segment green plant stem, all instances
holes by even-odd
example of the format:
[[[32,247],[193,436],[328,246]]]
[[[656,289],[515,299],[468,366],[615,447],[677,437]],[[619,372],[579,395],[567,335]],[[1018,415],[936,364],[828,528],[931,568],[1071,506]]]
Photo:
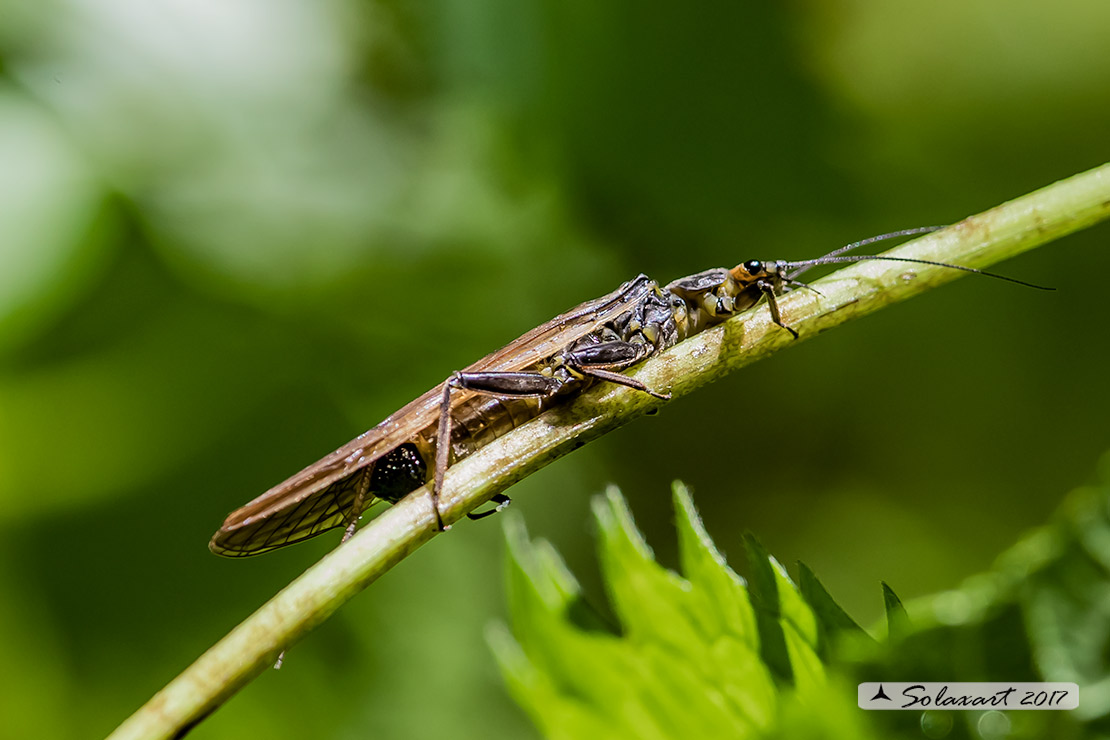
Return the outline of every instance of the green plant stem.
[[[382,513],[347,542],[314,565],[211,648],[111,734],[113,740],[175,737],[201,720],[252,679],[274,664],[277,656],[346,602],[436,534],[427,486]],[[451,467],[440,499],[445,522],[454,522],[512,484],[589,441],[661,405],[647,394],[603,383],[504,436]],[[1002,205],[891,251],[886,255],[941,261],[982,268],[1103,220],[1110,214],[1110,165],[1104,165]],[[820,294],[804,290],[792,292],[779,300],[784,320],[806,339],[842,323],[962,276],[960,271],[914,264],[874,261],[853,264],[813,284]],[[633,375],[654,389],[669,389],[676,398],[795,342],[772,323],[765,304],[694,337],[642,364]]]

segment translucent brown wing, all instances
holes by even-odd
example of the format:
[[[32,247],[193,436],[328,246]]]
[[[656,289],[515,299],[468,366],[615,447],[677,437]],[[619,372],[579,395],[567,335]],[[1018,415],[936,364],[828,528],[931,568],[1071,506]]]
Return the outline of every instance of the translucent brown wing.
[[[420,437],[431,440],[439,417],[439,403],[443,387],[442,383],[408,404],[375,427],[230,514],[209,543],[213,553],[234,557],[254,555],[309,538],[329,529],[347,524],[354,500],[358,473],[400,445]],[[618,315],[657,289],[657,285],[643,274],[606,296],[584,303],[536,328],[465,369],[470,372],[520,371],[531,367]],[[452,402],[453,408],[466,399],[466,393],[457,393]]]
[[[307,539],[335,527],[346,526],[365,469],[357,473],[341,479],[285,507],[274,515],[246,518],[233,528],[224,528],[210,541],[210,548],[214,553],[228,557],[244,557],[259,554]],[[371,496],[366,506],[373,501]]]
[[[347,525],[361,475],[375,461],[398,446],[411,440],[438,418],[438,395],[442,385],[423,395],[375,427],[231,513],[209,542],[209,549],[215,554],[236,557],[255,555],[307,539],[330,529]],[[367,497],[364,509],[374,500],[372,490]]]

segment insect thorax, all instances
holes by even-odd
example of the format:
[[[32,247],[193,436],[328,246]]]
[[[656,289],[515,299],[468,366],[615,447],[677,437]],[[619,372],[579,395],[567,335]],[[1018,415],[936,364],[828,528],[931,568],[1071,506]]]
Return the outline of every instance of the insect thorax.
[[[732,316],[754,305],[762,294],[751,285],[740,283],[727,269],[714,269],[677,279],[664,287],[664,293],[670,296],[672,310],[681,339],[691,336]]]
[[[680,331],[675,316],[673,296],[655,287],[645,298],[614,319],[580,340],[575,346],[612,341],[620,341],[636,344],[650,345],[651,352],[667,349],[677,343],[680,338]]]

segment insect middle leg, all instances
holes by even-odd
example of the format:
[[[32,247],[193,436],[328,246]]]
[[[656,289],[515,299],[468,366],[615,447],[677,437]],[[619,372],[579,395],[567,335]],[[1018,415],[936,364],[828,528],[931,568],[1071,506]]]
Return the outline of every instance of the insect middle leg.
[[[621,341],[611,341],[593,345],[589,345],[567,352],[563,360],[568,368],[581,374],[635,389],[663,400],[670,400],[670,394],[664,394],[653,391],[640,381],[624,375],[617,371],[642,361],[655,351],[654,345]]]
[[[340,543],[344,543],[352,537],[355,531],[363,510],[367,502],[367,497],[371,476],[370,468],[363,468],[357,475],[355,495],[349,514],[349,520]]]

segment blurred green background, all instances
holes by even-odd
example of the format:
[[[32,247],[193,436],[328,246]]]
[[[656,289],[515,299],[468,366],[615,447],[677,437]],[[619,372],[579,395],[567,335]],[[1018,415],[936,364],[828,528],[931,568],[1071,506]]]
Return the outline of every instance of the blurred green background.
[[[459,368],[578,302],[604,293],[642,270],[660,280],[754,258],[805,258],[887,229],[950,222],[1107,160],[1110,4],[1091,0],[948,0],[913,4],[860,0],[759,5],[723,2],[654,7],[632,2],[475,0],[471,2],[0,0],[0,720],[0,738],[84,738],[104,735],[263,601],[336,544],[338,535],[245,562],[212,557],[205,543],[227,512],[354,436]],[[663,563],[674,563],[669,484],[686,480],[718,545],[739,553],[741,532],[751,529],[784,563],[803,558],[864,624],[881,614],[880,578],[906,599],[955,585],[1047,515],[1110,445],[1104,276],[1110,264],[1105,226],[1068,238],[998,268],[1009,275],[1059,286],[1053,295],[970,278],[779,354],[561,460],[511,491],[532,532],[553,539],[600,603],[587,500],[611,481],[621,486]],[[495,520],[455,527],[378,582],[194,731],[191,738],[534,737],[536,732],[504,693],[482,631],[503,613],[501,532]]]

